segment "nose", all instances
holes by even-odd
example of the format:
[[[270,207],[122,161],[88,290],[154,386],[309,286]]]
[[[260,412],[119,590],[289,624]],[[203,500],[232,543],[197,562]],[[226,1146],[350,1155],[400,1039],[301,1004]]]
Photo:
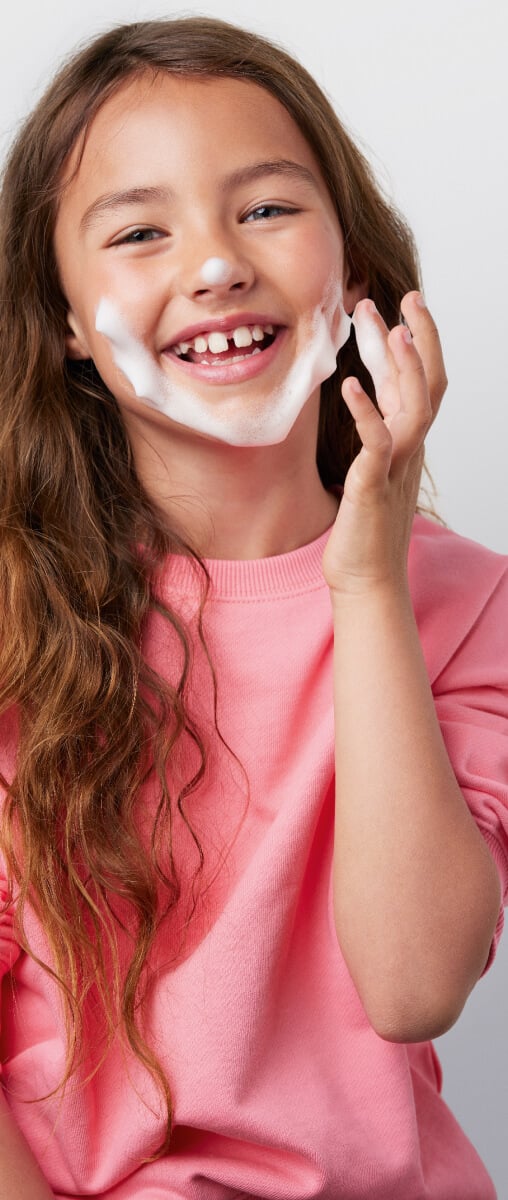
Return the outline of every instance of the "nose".
[[[186,273],[185,283],[182,279],[183,289],[194,299],[209,299],[214,296],[222,300],[232,293],[243,293],[249,291],[254,279],[254,271],[252,265],[243,257],[229,247],[223,255],[218,254],[207,257],[196,254]]]
[[[229,284],[234,273],[232,265],[225,259],[218,257],[212,257],[207,259],[201,268],[201,277],[206,286],[223,285]]]

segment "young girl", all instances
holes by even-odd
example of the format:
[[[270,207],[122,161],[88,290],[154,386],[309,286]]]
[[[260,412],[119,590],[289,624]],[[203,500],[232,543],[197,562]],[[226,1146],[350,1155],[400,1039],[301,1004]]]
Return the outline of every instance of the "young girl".
[[[304,68],[259,37],[214,20],[192,18],[119,27],[95,41],[64,68],[22,131],[7,165],[2,204],[0,723],[3,867],[0,1158],[3,1200],[90,1196],[113,1200],[266,1198],[486,1200],[495,1195],[488,1174],[441,1098],[439,1066],[430,1039],[451,1026],[494,952],[507,873],[507,562],[416,513],[425,438],[446,385],[438,337],[420,293],[413,241],[402,221],[380,196],[366,164]]]

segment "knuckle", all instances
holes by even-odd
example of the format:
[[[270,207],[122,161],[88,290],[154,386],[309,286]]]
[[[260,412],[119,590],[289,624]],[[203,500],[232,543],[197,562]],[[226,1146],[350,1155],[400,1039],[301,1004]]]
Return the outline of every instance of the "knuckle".
[[[426,316],[427,335],[438,343],[439,347],[441,345],[439,332],[436,324],[427,309]]]
[[[423,439],[428,431],[430,427],[431,422],[430,415],[426,414],[421,414],[417,419],[416,426],[416,430],[419,436]]]
[[[419,355],[415,360],[413,369],[415,373],[424,378],[426,378],[426,373],[424,363]]]
[[[448,386],[448,377],[443,367],[442,369],[433,374],[429,380],[429,388],[430,394],[434,402],[441,400]]]

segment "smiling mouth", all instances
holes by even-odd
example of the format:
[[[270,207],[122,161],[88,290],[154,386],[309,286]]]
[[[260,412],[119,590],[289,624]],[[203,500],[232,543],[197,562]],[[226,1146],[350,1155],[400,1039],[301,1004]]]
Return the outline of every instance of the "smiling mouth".
[[[263,325],[240,326],[228,332],[216,331],[200,334],[189,342],[178,342],[169,347],[169,353],[180,359],[180,361],[207,366],[216,366],[241,362],[261,354],[273,344],[280,328],[269,324]]]

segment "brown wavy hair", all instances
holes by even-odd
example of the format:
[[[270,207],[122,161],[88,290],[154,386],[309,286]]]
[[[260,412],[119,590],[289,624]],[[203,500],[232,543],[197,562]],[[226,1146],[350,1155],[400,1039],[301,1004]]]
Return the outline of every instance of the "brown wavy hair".
[[[0,299],[0,713],[17,712],[19,739],[15,774],[3,780],[7,795],[3,811],[2,844],[11,882],[20,891],[17,912],[23,946],[23,910],[29,902],[43,925],[51,952],[51,968],[65,999],[68,1041],[67,1079],[83,1055],[85,1001],[93,994],[102,1016],[105,1054],[118,1028],[162,1089],[167,1107],[167,1132],[159,1154],[169,1147],[172,1119],[171,1086],[144,1034],[140,1004],[147,979],[147,962],[160,921],[178,906],[181,871],[172,851],[175,821],[183,821],[193,837],[198,876],[204,853],[192,825],[192,806],[205,770],[208,748],[189,711],[188,686],[193,640],[203,636],[201,614],[193,632],[158,594],[153,582],[167,554],[174,551],[192,557],[206,597],[207,571],[194,551],[155,509],[138,481],[118,406],[91,364],[72,362],[65,356],[66,304],[59,282],[52,241],[64,166],[103,103],[131,77],[144,72],[250,80],[266,89],[284,105],[312,148],[338,213],[352,278],[368,280],[369,292],[389,326],[399,321],[402,294],[420,285],[413,238],[401,217],[383,197],[368,166],[311,76],[288,54],[261,37],[218,20],[194,17],[122,25],[95,39],[64,66],[20,132],[5,169],[1,204]],[[325,488],[341,485],[358,447],[354,426],[340,393],[342,378],[354,373],[373,396],[371,381],[359,358],[353,334],[339,355],[335,374],[323,384],[316,463]],[[155,673],[142,658],[142,634],[148,615],[156,609],[173,628],[180,659],[173,683]],[[143,845],[136,820],[136,797],[148,777],[156,782],[159,797],[150,845]],[[189,753],[189,776],[176,791],[169,786],[172,760],[185,747]],[[131,932],[131,960],[122,967],[117,943],[120,925]]]

